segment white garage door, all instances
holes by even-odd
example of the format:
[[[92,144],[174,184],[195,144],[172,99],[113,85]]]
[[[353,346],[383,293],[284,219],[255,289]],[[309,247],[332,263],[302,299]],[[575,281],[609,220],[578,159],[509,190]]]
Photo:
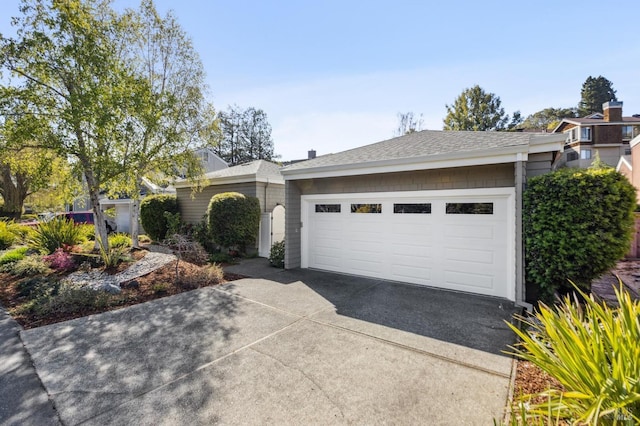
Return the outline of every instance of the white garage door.
[[[302,198],[303,231],[302,236],[302,266],[332,271],[413,283],[515,299],[514,275],[514,191],[510,188],[493,189],[356,194],[310,195]]]

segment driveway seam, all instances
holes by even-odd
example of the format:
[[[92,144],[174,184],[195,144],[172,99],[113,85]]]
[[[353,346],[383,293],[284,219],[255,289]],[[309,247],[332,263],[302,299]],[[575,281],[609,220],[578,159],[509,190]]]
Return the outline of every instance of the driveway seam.
[[[499,377],[510,379],[512,374],[506,374],[451,358],[429,351],[416,348],[386,339],[369,334],[333,324],[320,321],[311,317],[328,310],[337,308],[333,305],[321,309],[306,315],[302,315],[291,312],[244,296],[229,292],[219,288],[214,289],[243,299],[280,312],[295,316],[299,318],[296,323],[302,320],[308,320],[314,323],[346,331],[358,335],[371,338],[391,345],[447,362],[451,363]],[[349,295],[352,296],[379,285],[383,281],[377,281],[372,285]]]
[[[433,352],[420,349],[369,334],[333,324],[320,321],[310,318],[305,318],[308,320],[317,324],[349,332],[358,335],[371,338],[385,343],[417,353],[419,353],[427,356],[475,370],[480,371],[495,376],[509,379],[512,374],[504,374],[472,364],[450,358]]]
[[[196,368],[165,383],[142,392],[132,394],[130,399],[114,405],[104,410],[78,422],[77,424],[82,424],[132,401],[148,394],[156,391],[184,379],[221,361],[268,339],[292,327],[304,319],[305,318],[298,318],[298,319],[280,329],[250,343],[234,350],[209,362],[201,365]]]

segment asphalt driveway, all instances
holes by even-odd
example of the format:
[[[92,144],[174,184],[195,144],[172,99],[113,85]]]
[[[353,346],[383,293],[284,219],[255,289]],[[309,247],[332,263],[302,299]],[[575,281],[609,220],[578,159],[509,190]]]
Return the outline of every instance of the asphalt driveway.
[[[502,417],[509,390],[512,360],[499,352],[514,340],[503,319],[509,319],[515,308],[504,300],[474,296],[388,282],[306,270],[280,271],[265,267],[265,259],[257,259],[236,267],[236,272],[263,277],[244,279],[218,287],[206,288],[115,311],[21,332],[21,337],[32,358],[38,374],[64,424],[264,424],[489,424]]]

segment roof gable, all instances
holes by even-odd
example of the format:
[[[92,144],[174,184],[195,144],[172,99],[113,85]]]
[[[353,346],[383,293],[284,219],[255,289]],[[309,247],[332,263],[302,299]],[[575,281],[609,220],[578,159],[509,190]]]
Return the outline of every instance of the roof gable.
[[[281,167],[279,165],[266,160],[256,160],[254,161],[215,171],[204,174],[198,181],[205,186],[233,183],[248,182],[267,182],[284,184],[283,178],[280,172]],[[175,183],[175,187],[190,187],[194,185],[186,180],[181,180]]]

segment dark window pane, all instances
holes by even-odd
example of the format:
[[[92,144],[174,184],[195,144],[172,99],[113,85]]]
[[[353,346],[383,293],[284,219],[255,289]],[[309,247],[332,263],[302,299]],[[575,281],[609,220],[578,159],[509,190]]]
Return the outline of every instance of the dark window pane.
[[[446,203],[446,214],[493,214],[493,203]]]
[[[339,204],[316,204],[315,207],[315,212],[320,213],[340,213],[341,211],[341,205]]]
[[[431,214],[431,203],[408,203],[406,204],[394,204],[394,213],[399,214]]]
[[[351,213],[381,213],[382,209],[381,204],[351,204]]]

